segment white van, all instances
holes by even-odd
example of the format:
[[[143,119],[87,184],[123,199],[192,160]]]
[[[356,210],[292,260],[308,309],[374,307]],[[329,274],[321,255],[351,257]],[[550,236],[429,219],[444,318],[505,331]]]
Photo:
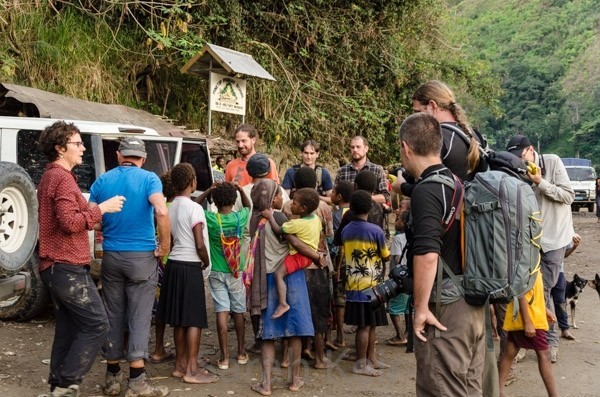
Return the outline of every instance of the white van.
[[[38,274],[38,258],[35,249],[37,242],[37,201],[35,189],[45,169],[45,160],[37,148],[38,137],[42,130],[58,120],[41,118],[0,117],[0,320],[11,320],[24,321],[32,318],[47,306],[48,296]],[[81,130],[81,136],[86,148],[82,164],[74,169],[82,193],[87,196],[90,188],[97,177],[118,165],[116,154],[121,137],[136,136],[145,141],[148,156],[143,168],[160,175],[168,171],[176,164],[183,162],[191,163],[196,171],[199,192],[205,190],[212,184],[212,172],[208,147],[205,138],[162,137],[153,129],[133,125],[87,121],[65,120],[73,123]],[[101,241],[101,236],[90,235],[90,248],[93,254],[92,268],[98,268],[101,260],[100,243],[94,251],[94,241]]]

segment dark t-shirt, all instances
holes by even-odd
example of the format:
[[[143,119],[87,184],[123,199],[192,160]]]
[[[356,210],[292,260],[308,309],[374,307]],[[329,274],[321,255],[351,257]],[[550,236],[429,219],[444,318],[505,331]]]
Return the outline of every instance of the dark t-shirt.
[[[467,157],[469,150],[469,146],[462,137],[458,136],[457,133],[441,124],[442,131],[443,143],[441,155],[443,164],[462,180],[467,179],[468,163]],[[453,123],[456,127],[460,128],[459,124]]]
[[[447,217],[452,203],[453,189],[443,184],[434,182],[426,183],[419,183],[432,173],[438,173],[452,177],[450,170],[440,163],[426,169],[412,192],[411,203],[412,230],[411,255],[421,255],[433,252],[441,255],[450,268],[457,274],[462,274],[462,270],[460,246],[460,222],[456,219],[448,231],[444,232],[442,220]]]

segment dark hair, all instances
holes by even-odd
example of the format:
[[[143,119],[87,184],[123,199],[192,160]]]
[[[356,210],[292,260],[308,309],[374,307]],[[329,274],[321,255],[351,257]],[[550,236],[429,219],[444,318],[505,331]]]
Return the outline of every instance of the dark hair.
[[[315,140],[309,139],[302,143],[301,148],[302,153],[307,146],[312,146],[317,154],[320,150],[320,145]]]
[[[308,214],[312,213],[318,208],[320,199],[317,191],[313,188],[304,188],[297,190],[294,194],[294,199],[298,201],[301,205],[305,206]]]
[[[160,177],[160,178],[162,185],[162,190],[163,194],[167,200],[168,201],[172,200],[176,195],[177,193],[172,183],[171,178],[170,172],[164,172]]]
[[[309,188],[316,189],[317,183],[317,178],[316,171],[309,167],[301,167],[295,172],[293,180],[294,182],[294,186],[296,189]]]
[[[196,177],[195,171],[192,165],[188,163],[180,163],[175,165],[171,171],[171,181],[174,188],[177,193],[180,193],[186,189],[192,182]]]
[[[407,143],[416,155],[421,156],[440,155],[442,146],[442,136],[440,126],[435,117],[423,112],[419,112],[411,115],[404,120],[400,127],[399,132],[400,140]]]
[[[224,183],[217,184],[211,193],[212,199],[217,208],[220,208],[234,205],[237,199],[237,190],[235,186],[231,183],[227,182],[222,182]]]
[[[337,182],[333,189],[334,189],[336,193],[340,195],[345,203],[349,202],[354,191],[354,184],[348,181],[340,181],[338,182]]]
[[[234,131],[234,136],[239,132],[245,132],[248,134],[249,138],[258,138],[258,133],[255,127],[249,124],[240,124]]]
[[[373,172],[368,170],[361,170],[356,176],[354,182],[356,185],[357,190],[363,190],[371,193],[375,192],[377,187],[378,183],[377,175]]]
[[[352,195],[350,201],[350,210],[354,212],[354,214],[359,215],[363,215],[368,214],[371,209],[372,209],[373,203],[371,195],[367,192],[363,190],[356,190]]]
[[[73,123],[67,123],[64,121],[57,121],[44,129],[40,135],[38,143],[38,148],[49,162],[58,160],[59,154],[56,149],[56,145],[65,148],[70,137],[81,132]]]

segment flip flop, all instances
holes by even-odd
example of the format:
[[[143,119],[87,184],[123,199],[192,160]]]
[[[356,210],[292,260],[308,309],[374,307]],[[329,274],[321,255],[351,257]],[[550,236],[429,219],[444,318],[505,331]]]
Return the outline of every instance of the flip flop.
[[[229,369],[229,364],[224,364],[220,361],[222,360],[217,360],[217,367],[222,370],[226,370]]]
[[[244,353],[243,357],[237,359],[238,364],[243,365],[247,364],[248,360],[249,362],[249,357],[247,353]]]
[[[173,352],[169,352],[168,354],[159,359],[156,359],[152,357],[150,357],[150,362],[153,364],[160,364],[172,361],[175,359],[175,355]]]

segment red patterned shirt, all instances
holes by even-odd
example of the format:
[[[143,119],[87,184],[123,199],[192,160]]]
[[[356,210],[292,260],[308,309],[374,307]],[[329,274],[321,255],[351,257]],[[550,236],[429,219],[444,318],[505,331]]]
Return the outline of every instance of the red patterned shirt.
[[[49,163],[38,186],[37,194],[39,205],[39,253],[40,261],[39,268],[40,272],[51,266],[56,262],[65,263],[82,266],[90,263],[91,258],[88,231],[92,229],[94,225],[102,220],[101,209],[97,206],[90,209],[77,184],[76,176],[70,171],[55,163]]]

